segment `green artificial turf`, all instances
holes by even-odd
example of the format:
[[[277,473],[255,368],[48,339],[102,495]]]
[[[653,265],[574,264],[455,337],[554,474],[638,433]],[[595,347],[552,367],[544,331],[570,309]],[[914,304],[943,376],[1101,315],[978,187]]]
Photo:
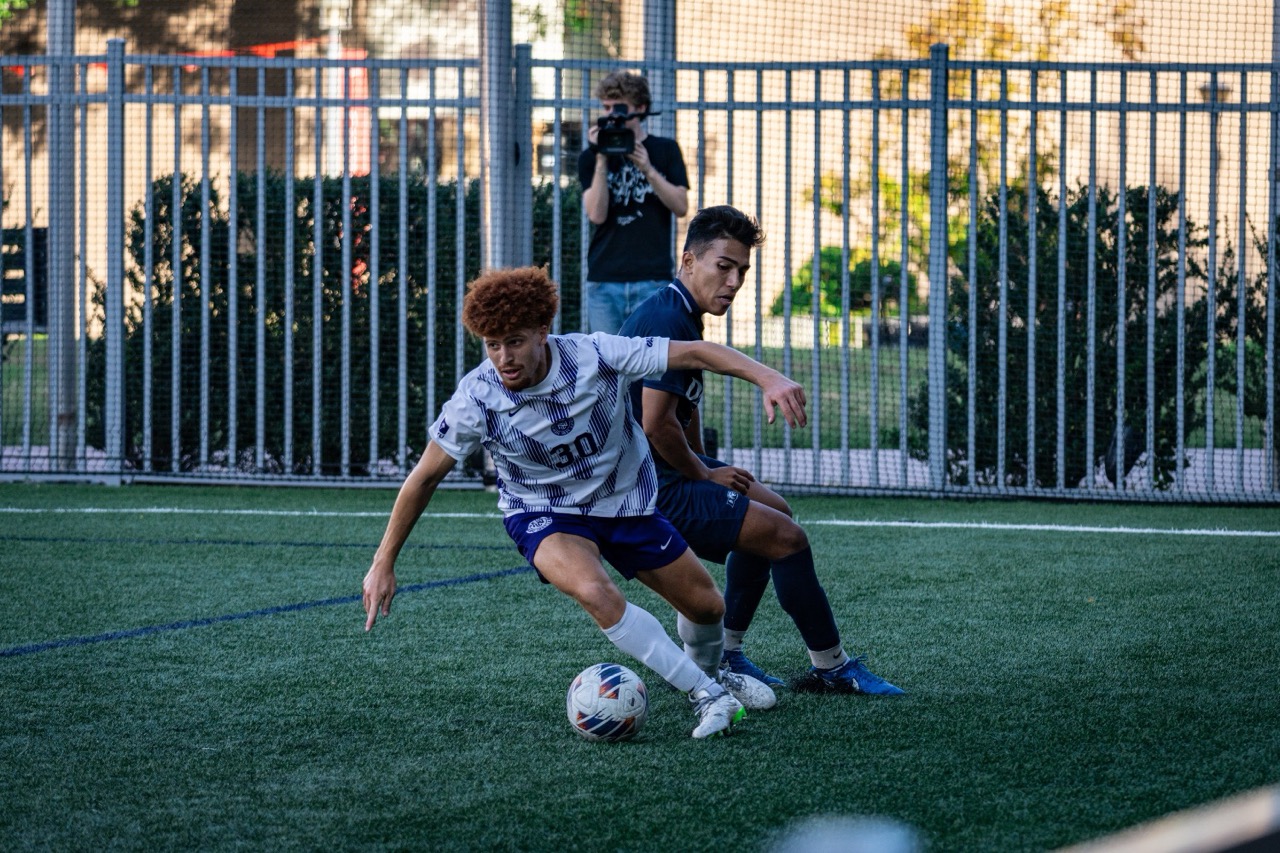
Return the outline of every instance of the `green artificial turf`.
[[[847,645],[909,694],[895,699],[782,694],[778,709],[750,715],[732,738],[701,742],[688,737],[694,721],[685,699],[616,651],[573,603],[525,571],[484,492],[441,492],[402,554],[393,614],[365,635],[358,590],[395,495],[391,491],[0,485],[0,845],[0,849],[767,850],[798,821],[813,815],[881,816],[911,826],[929,850],[1042,850],[1091,839],[1168,813],[1280,781],[1280,559],[1275,536],[1176,535],[1190,529],[1280,530],[1275,509],[991,502],[795,498]],[[564,691],[575,673],[601,659],[632,664],[650,685],[650,721],[636,742],[596,745],[577,738],[565,720]],[[747,638],[751,657],[778,675],[797,676],[808,663],[797,633],[770,595]],[[671,610],[637,583],[623,589],[675,631]]]

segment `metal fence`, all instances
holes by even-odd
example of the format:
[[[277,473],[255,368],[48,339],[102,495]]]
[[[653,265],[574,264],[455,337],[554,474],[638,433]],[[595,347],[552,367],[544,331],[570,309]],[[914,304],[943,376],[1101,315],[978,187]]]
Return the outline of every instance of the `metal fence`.
[[[729,317],[708,322],[708,334],[778,367],[809,387],[811,426],[796,431],[764,424],[756,394],[727,380],[710,384],[703,414],[722,455],[783,488],[834,493],[1031,496],[1153,500],[1275,501],[1275,223],[1280,86],[1271,65],[1104,65],[952,62],[941,46],[927,60],[835,63],[653,63],[645,69],[669,100],[650,130],[679,139],[690,166],[692,205],[732,203],[759,216],[769,236]],[[515,50],[507,98],[476,61],[318,60],[128,55],[117,41],[105,56],[3,58],[1,184],[5,191],[4,356],[0,369],[0,477],[396,485],[420,452],[433,414],[480,353],[457,321],[463,287],[488,257],[547,264],[565,292],[558,330],[579,328],[589,227],[579,207],[575,160],[595,108],[590,88],[605,62],[532,60],[527,47]],[[497,170],[482,141],[512,127],[514,156]],[[477,481],[477,466],[460,466],[459,481]],[[47,228],[47,265],[35,264]]]

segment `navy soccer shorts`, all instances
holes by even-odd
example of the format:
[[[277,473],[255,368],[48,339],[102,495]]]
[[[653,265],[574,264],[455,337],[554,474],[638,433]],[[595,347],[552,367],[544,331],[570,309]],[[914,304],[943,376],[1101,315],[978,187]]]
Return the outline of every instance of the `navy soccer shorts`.
[[[656,466],[659,482],[657,509],[678,529],[698,557],[723,564],[738,538],[750,500],[743,494],[709,480],[692,481],[665,465],[658,462]],[[726,463],[704,455],[698,456],[708,468],[726,467]]]
[[[658,514],[626,517],[599,517],[548,512],[527,512],[505,517],[504,524],[509,535],[524,558],[532,565],[539,545],[548,536],[554,533],[563,533],[587,539],[596,544],[603,558],[628,580],[633,579],[638,571],[657,569],[673,563],[688,547],[686,541],[667,519]],[[539,571],[539,578],[545,582]]]

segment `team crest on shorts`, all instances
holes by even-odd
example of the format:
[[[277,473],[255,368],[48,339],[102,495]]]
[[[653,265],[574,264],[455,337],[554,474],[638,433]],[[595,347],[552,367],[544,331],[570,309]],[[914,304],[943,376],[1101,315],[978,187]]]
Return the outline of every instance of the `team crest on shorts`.
[[[542,516],[530,522],[526,530],[527,534],[535,534],[551,525],[552,519],[547,516]]]
[[[739,492],[729,489],[726,493],[726,501],[728,506],[731,507],[735,506],[739,496]]]
[[[567,417],[558,420],[553,423],[551,427],[552,432],[559,436],[563,436],[572,431],[575,423],[573,417]]]

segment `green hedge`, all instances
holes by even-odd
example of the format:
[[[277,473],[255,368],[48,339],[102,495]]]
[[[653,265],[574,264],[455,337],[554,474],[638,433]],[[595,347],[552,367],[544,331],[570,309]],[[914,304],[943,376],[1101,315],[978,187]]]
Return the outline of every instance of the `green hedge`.
[[[405,448],[397,448],[400,220],[398,175],[380,179],[378,257],[374,265],[370,178],[351,178],[348,196],[340,178],[322,178],[318,205],[312,178],[296,178],[290,200],[282,174],[264,178],[267,232],[257,234],[259,180],[256,174],[237,176],[235,293],[231,291],[229,212],[213,185],[205,209],[200,181],[183,175],[178,186],[180,294],[180,447],[176,449],[179,471],[195,470],[200,462],[202,298],[209,300],[207,425],[210,456],[226,450],[230,439],[229,352],[233,298],[236,334],[237,468],[255,471],[258,301],[256,285],[260,251],[265,271],[265,471],[280,473],[340,475],[342,424],[342,337],[344,310],[348,311],[350,340],[349,412],[350,476],[367,474],[370,451],[370,341],[373,289],[378,293],[379,361],[377,458],[396,460]],[[410,182],[406,230],[406,331],[409,446],[419,453],[426,424],[435,415],[427,401],[428,305],[434,301],[435,410],[453,390],[458,307],[457,183],[441,182],[436,185],[434,234],[427,234],[428,186],[420,179]],[[174,276],[173,177],[154,181],[150,222],[141,203],[130,213],[127,226],[128,280],[135,294],[145,291],[146,237],[151,233],[152,468],[168,471],[172,464],[171,425]],[[126,315],[126,459],[135,466],[142,466],[145,326],[142,304],[133,304]],[[580,200],[576,185],[562,193],[564,329],[578,328]],[[287,324],[285,236],[293,227],[293,465],[284,471],[285,328]],[[463,186],[463,282],[475,278],[480,268],[479,185],[472,179]],[[89,345],[88,443],[102,444],[105,347],[100,337]],[[545,183],[535,189],[533,233],[534,263],[551,263],[552,187]],[[313,335],[318,317],[320,325],[321,448],[312,447]],[[343,212],[350,204],[351,303],[343,305]],[[479,345],[466,335],[466,368],[479,361]],[[428,281],[428,258],[434,261],[434,276]],[[103,296],[99,287],[95,309],[101,312]],[[315,272],[321,271],[317,301]]]

